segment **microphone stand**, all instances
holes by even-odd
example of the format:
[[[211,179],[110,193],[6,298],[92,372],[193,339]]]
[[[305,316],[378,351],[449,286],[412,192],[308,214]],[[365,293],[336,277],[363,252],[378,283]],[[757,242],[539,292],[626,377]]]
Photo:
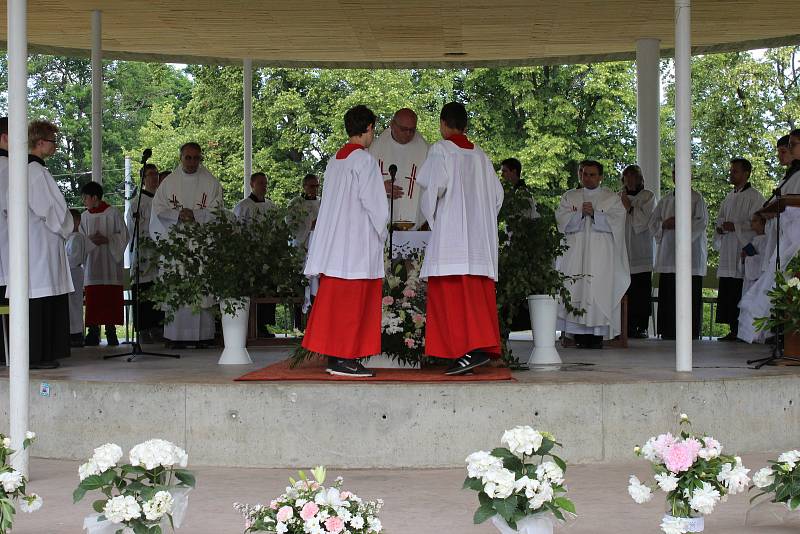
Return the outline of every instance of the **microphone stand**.
[[[389,240],[390,258],[390,265],[394,259],[393,242],[394,223],[393,216],[394,194],[395,181],[397,169],[396,165],[393,164],[389,166],[389,172],[391,177],[390,210]]]
[[[136,291],[132,291],[135,311],[133,325],[134,340],[131,344],[131,348],[129,352],[122,353],[104,356],[104,360],[120,357],[128,356],[127,362],[131,362],[138,356],[146,355],[158,357],[179,358],[181,355],[152,352],[143,350],[140,341],[140,331],[139,324],[141,320],[140,308],[141,290],[140,282],[141,266],[141,254],[139,244],[139,234],[141,217],[140,214],[142,194],[144,190],[144,165],[147,159],[143,157],[142,166],[140,173],[140,181],[139,194],[134,215],[134,232],[130,247],[130,252],[135,253],[136,259],[134,276]]]

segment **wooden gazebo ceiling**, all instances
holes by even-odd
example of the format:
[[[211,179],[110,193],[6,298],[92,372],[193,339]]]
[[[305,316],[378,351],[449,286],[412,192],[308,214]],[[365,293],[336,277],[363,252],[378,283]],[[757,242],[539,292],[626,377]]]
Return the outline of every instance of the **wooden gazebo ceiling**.
[[[298,0],[280,1],[266,0],[28,0],[28,35],[31,51],[86,56],[91,46],[91,11],[99,8],[103,13],[103,45],[105,57],[183,63],[237,63],[249,56],[255,65],[343,67],[484,66],[570,63],[633,58],[636,38],[659,38],[665,55],[670,54],[674,40],[674,3],[670,0]],[[692,8],[692,42],[695,53],[752,48],[800,43],[794,19],[798,8],[796,0],[694,0]],[[0,40],[6,41],[6,0],[1,1]]]

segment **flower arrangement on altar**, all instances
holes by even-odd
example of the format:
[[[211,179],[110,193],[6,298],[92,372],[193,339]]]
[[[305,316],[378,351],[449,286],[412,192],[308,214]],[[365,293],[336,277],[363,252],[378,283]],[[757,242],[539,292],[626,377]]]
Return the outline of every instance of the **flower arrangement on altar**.
[[[567,491],[564,482],[565,462],[551,452],[554,447],[560,445],[550,433],[537,431],[528,426],[518,426],[503,433],[500,441],[505,447],[496,448],[490,452],[478,451],[466,457],[468,475],[462,487],[477,491],[480,504],[473,517],[474,523],[479,525],[491,517],[496,527],[503,532],[518,532],[530,534],[553,531],[554,518],[565,522],[567,514],[575,515],[575,506],[565,495]]]
[[[426,295],[427,283],[419,278],[423,257],[422,251],[413,251],[406,254],[406,258],[389,263],[387,257],[387,274],[384,280],[384,296],[382,300],[382,346],[385,354],[401,363],[410,365],[421,364],[425,361],[424,349],[426,314]]]
[[[282,495],[271,501],[268,506],[260,505],[234,504],[234,508],[243,514],[245,521],[245,533],[264,532],[280,534],[378,534],[384,529],[378,517],[384,501],[365,501],[349,491],[342,491],[342,478],[338,477],[332,486],[327,488],[323,485],[326,478],[326,469],[321,466],[311,470],[313,479],[309,479],[303,471],[299,472],[299,480],[289,479],[290,484]]]
[[[800,332],[800,279],[797,275],[800,271],[800,253],[789,262],[786,272],[775,272],[775,283],[773,287],[767,294],[770,300],[772,312],[770,316],[755,318],[754,325],[757,330],[764,331],[783,329],[787,332]]]
[[[660,526],[664,534],[683,534],[687,532],[700,532],[704,529],[702,517],[711,514],[718,503],[726,497],[746,491],[750,482],[749,470],[743,466],[740,458],[722,454],[722,445],[711,436],[691,432],[691,422],[686,414],[681,414],[680,419],[681,432],[677,436],[667,433],[651,438],[641,447],[635,447],[634,451],[637,456],[643,457],[652,464],[655,482],[660,489],[667,494],[667,512]],[[653,489],[631,474],[628,489],[629,495],[638,504],[649,502],[653,495]]]
[[[188,493],[195,485],[195,476],[185,469],[189,458],[184,450],[165,440],[154,439],[136,445],[129,451],[129,464],[118,465],[124,455],[122,450],[117,444],[105,444],[95,449],[91,459],[79,467],[80,484],[73,494],[73,499],[76,504],[90,491],[97,490],[103,494],[102,498],[93,502],[95,513],[85,517],[84,528],[91,534],[161,534],[167,530],[180,527],[188,504]]]
[[[800,451],[792,450],[782,453],[777,460],[769,460],[770,466],[760,469],[753,477],[753,487],[761,491],[751,499],[751,503],[763,495],[770,495],[770,502],[783,504],[791,511],[797,510],[800,506],[800,457]]]
[[[27,513],[32,513],[42,508],[42,498],[34,493],[26,493],[27,478],[21,473],[12,468],[8,463],[9,458],[15,452],[11,447],[11,439],[0,433],[0,460],[2,464],[0,468],[0,483],[3,487],[0,491],[0,534],[11,532],[16,511],[15,502],[19,502],[20,510]],[[27,431],[23,443],[23,450],[27,448],[36,440],[35,432]]]

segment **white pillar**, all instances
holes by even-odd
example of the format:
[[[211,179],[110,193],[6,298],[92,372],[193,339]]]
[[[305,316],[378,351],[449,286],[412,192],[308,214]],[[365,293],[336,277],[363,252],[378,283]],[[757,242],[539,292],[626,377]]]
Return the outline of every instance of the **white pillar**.
[[[636,40],[637,115],[637,162],[641,166],[647,187],[655,194],[657,201],[660,197],[660,127],[659,122],[661,93],[660,74],[660,40],[647,38]]]
[[[9,348],[10,376],[10,433],[12,449],[18,451],[11,459],[12,466],[24,474],[28,474],[28,454],[22,447],[26,432],[29,428],[29,287],[28,272],[29,258],[28,225],[27,134],[27,0],[9,0],[7,4],[9,145],[9,200],[8,205],[10,260],[9,286],[10,290],[10,343]]]
[[[92,135],[92,181],[102,184],[103,180],[102,171],[102,122],[103,98],[102,83],[103,79],[102,66],[102,12],[95,9],[92,13],[92,48],[91,53],[92,87],[91,95],[92,101],[91,131]]]
[[[676,372],[692,372],[692,322],[691,239],[691,155],[690,151],[691,135],[691,47],[690,0],[675,0],[675,85],[676,89],[675,104],[676,125],[675,129],[676,143],[675,175],[676,263]]]
[[[248,197],[251,193],[250,184],[250,177],[252,173],[252,87],[253,80],[252,69],[252,59],[247,58],[243,60],[243,102],[244,168],[244,198]]]

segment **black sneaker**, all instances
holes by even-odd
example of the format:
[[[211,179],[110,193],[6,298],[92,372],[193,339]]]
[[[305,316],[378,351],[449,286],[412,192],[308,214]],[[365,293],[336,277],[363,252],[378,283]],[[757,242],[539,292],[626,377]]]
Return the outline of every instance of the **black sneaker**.
[[[375,376],[373,372],[367,369],[357,360],[353,360],[337,358],[329,358],[329,363],[326,370],[330,375],[366,378]]]
[[[89,326],[87,334],[84,341],[85,346],[99,346],[100,342],[100,330],[99,326]]]
[[[471,354],[467,354],[464,356],[453,361],[452,363],[445,372],[445,375],[452,376],[465,374],[475,368],[489,363],[490,359],[486,354],[478,352]]]
[[[107,346],[117,346],[119,345],[119,341],[117,337],[116,332],[107,330],[106,333]]]

